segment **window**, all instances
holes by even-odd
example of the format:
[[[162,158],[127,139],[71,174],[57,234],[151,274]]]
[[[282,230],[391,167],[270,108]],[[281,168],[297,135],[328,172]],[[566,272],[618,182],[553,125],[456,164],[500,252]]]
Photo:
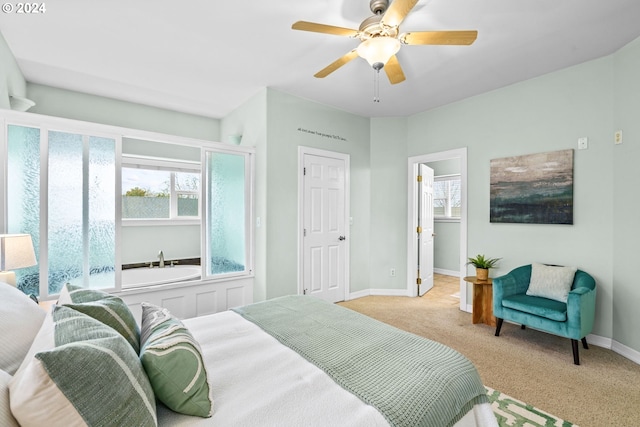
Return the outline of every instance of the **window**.
[[[253,272],[253,209],[254,151],[249,148],[131,130],[124,136],[121,128],[15,113],[0,116],[0,153],[8,153],[0,158],[0,169],[7,173],[0,175],[0,233],[26,233],[32,236],[38,266],[16,270],[17,285],[23,292],[45,298],[58,294],[65,283],[114,291],[140,286],[189,282],[208,283],[224,279],[250,276]],[[128,281],[123,285],[124,272],[158,262],[159,251],[163,251],[166,262],[189,271],[189,278],[161,278],[162,282]]]
[[[9,125],[7,131],[8,157],[7,161],[8,233],[30,233],[34,243],[38,265],[16,271],[18,286],[24,293],[44,296],[58,294],[64,284],[70,282],[81,284],[91,283],[93,287],[113,288],[115,283],[115,164],[116,142],[114,138],[13,125]],[[47,159],[41,164],[41,154],[47,152]],[[47,249],[42,253],[43,241]],[[47,253],[43,263],[43,253]]]
[[[171,171],[160,168],[156,169],[150,169],[143,166],[134,168],[127,165],[122,166],[122,219],[172,219],[199,218],[200,172],[188,171]]]
[[[460,175],[447,175],[443,176],[438,176],[434,178],[434,215],[435,219],[444,220],[459,220],[461,215],[461,186]]]

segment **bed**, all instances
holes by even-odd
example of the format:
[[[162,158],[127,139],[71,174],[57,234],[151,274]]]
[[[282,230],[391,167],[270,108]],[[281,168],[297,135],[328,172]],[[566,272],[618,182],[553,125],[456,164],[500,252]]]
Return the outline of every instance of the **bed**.
[[[170,331],[179,331],[181,345],[192,345],[203,362],[200,382],[194,377],[190,384],[201,388],[200,404],[211,403],[210,412],[187,416],[189,402],[170,408],[161,402],[164,397],[154,383],[154,375],[151,370],[133,375],[139,383],[130,396],[123,385],[115,385],[117,392],[106,393],[102,388],[120,381],[106,361],[99,363],[101,385],[93,402],[85,403],[91,409],[88,422],[80,405],[66,397],[42,395],[46,410],[31,397],[40,394],[40,388],[31,386],[42,373],[28,368],[37,354],[47,354],[42,348],[52,347],[52,330],[70,323],[74,334],[79,330],[99,330],[98,341],[114,341],[126,352],[137,343],[134,339],[127,341],[125,328],[115,333],[111,327],[102,328],[95,319],[87,319],[76,310],[92,311],[79,306],[108,305],[109,311],[124,310],[116,297],[104,296],[100,302],[64,302],[62,295],[57,308],[45,319],[16,373],[0,373],[0,385],[10,389],[10,412],[24,425],[36,425],[44,420],[53,427],[58,419],[68,425],[127,425],[126,417],[147,413],[149,421],[140,425],[179,426],[446,426],[498,426],[477,371],[466,358],[446,346],[399,330],[347,309],[307,296],[289,296],[254,304],[217,314],[179,321],[160,308],[144,305],[138,350],[141,359],[153,346],[147,344],[154,335],[166,337]],[[86,364],[87,356],[82,356],[83,370],[64,373],[63,379],[75,374],[74,383],[84,381],[90,374],[93,364]],[[73,338],[55,349],[77,345],[88,348],[85,339],[75,342]],[[186,362],[166,368],[162,375],[171,375],[186,366]],[[121,399],[116,410],[105,410],[107,399]],[[164,357],[172,347],[165,343],[155,346]],[[157,399],[148,398],[136,403],[142,389]],[[173,324],[162,331],[154,326]],[[81,391],[78,399],[84,399],[89,393]],[[53,405],[51,401],[61,400],[67,403]],[[144,324],[150,316],[154,319],[149,326]],[[4,413],[0,394],[0,417]],[[53,390],[64,390],[64,386],[56,385]],[[154,385],[149,389],[147,379]],[[101,411],[107,415],[94,414]]]

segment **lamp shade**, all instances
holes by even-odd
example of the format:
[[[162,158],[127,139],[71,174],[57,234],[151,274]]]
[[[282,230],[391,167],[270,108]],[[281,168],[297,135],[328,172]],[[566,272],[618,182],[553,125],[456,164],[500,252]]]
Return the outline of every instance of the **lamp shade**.
[[[37,264],[32,240],[30,234],[0,234],[0,271],[11,270],[33,266]]]
[[[389,59],[399,51],[401,44],[399,40],[395,38],[386,36],[381,36],[368,39],[362,42],[357,48],[358,55],[368,61],[373,68],[374,64],[380,63],[383,65],[387,63]]]

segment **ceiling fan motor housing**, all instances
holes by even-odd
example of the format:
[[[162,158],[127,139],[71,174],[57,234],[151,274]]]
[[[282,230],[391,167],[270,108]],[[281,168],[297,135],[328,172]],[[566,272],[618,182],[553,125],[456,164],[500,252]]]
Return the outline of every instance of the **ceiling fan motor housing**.
[[[387,9],[389,4],[389,0],[371,0],[370,3],[370,8],[373,13],[377,15],[380,14],[380,15],[384,13]]]

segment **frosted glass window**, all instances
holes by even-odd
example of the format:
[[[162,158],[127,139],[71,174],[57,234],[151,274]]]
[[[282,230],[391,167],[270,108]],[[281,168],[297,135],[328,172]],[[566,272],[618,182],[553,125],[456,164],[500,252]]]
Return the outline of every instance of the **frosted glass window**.
[[[245,198],[247,193],[245,178],[245,156],[233,154],[208,152],[206,156],[207,179],[208,187],[206,212],[207,216],[207,271],[208,275],[214,275],[238,272],[244,272],[247,264],[246,255],[246,221],[247,215]]]
[[[40,218],[40,130],[36,128],[9,125],[7,130],[8,140],[7,185],[7,195],[8,233],[25,233],[31,235],[35,250],[36,258],[39,264]],[[39,295],[39,265],[31,267],[15,270],[17,287],[27,294]]]
[[[85,229],[89,231],[84,233],[88,241],[88,261],[89,285],[94,288],[115,287],[115,219],[116,215],[115,200],[115,141],[110,138],[91,137],[89,140],[88,209],[88,219],[85,223]]]
[[[57,294],[66,282],[93,288],[115,287],[115,143],[113,139],[101,138],[53,131],[49,133],[48,182],[48,294]]]

